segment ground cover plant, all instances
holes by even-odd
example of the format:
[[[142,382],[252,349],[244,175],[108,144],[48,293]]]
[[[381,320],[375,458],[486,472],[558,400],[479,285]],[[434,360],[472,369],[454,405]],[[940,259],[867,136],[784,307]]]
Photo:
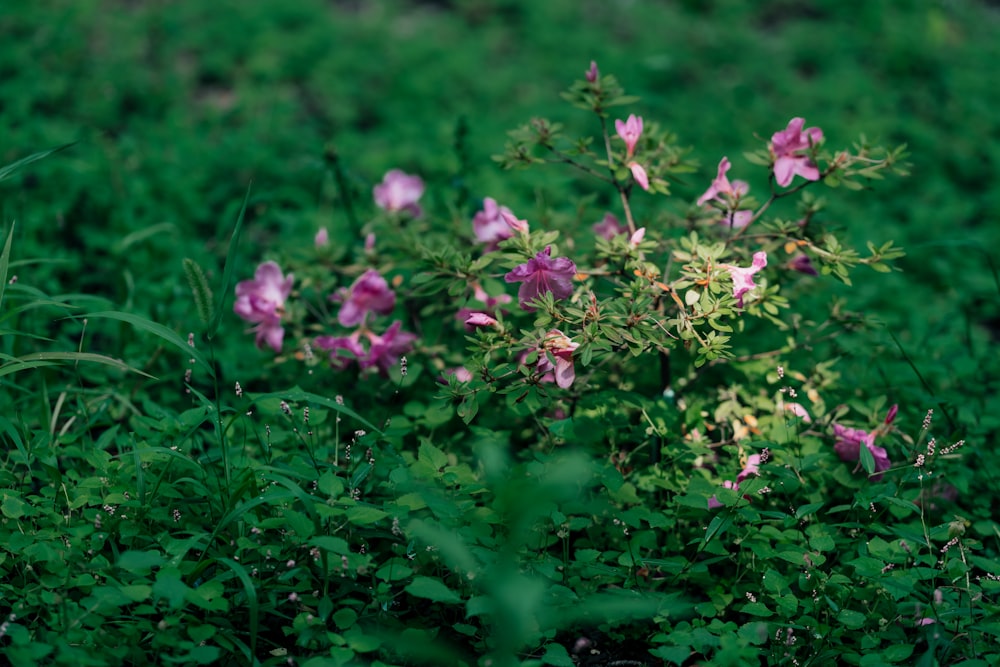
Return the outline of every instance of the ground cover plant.
[[[0,268],[2,493],[0,650],[10,664],[498,664],[601,665],[778,664],[993,664],[997,659],[998,524],[992,519],[994,428],[990,311],[999,291],[990,251],[966,254],[962,289],[944,279],[948,243],[974,237],[921,230],[936,249],[922,265],[906,264],[922,240],[891,224],[855,224],[905,207],[899,194],[921,182],[920,133],[841,123],[811,104],[713,110],[706,127],[743,127],[732,143],[708,144],[682,108],[669,114],[639,76],[611,55],[517,77],[540,97],[523,96],[507,140],[486,111],[438,122],[417,106],[398,115],[438,129],[417,139],[367,115],[393,115],[359,91],[354,106],[329,103],[334,91],[302,73],[338,71],[319,44],[331,28],[315,3],[237,10],[246,32],[279,42],[284,29],[303,33],[295,49],[262,49],[248,61],[202,7],[129,9],[121,24],[156,28],[117,53],[182,64],[151,77],[121,61],[74,61],[83,80],[96,67],[118,91],[81,106],[104,133],[67,147],[59,86],[4,97],[3,118],[29,148],[11,152],[0,176],[5,222]],[[500,18],[525,28],[569,10],[562,5],[456,3],[450,11],[388,2],[406,26],[478,26]],[[976,30],[963,14],[902,4],[894,11],[866,16],[939,35]],[[789,30],[837,12],[818,3],[815,17],[768,3],[754,19],[763,31]],[[23,44],[51,45],[103,4],[85,3]],[[235,150],[195,174],[180,157],[205,137]],[[737,9],[719,3],[676,11],[700,33]],[[184,111],[158,106],[184,91],[196,71],[201,107]],[[342,7],[363,44],[382,15]],[[143,164],[153,136],[172,137],[151,169]],[[393,81],[432,98],[438,93],[432,78]],[[119,33],[111,22],[89,31],[92,50]],[[46,219],[71,241],[57,247],[39,231]],[[206,35],[184,42],[173,37],[191,19]],[[2,18],[11,29],[33,25],[29,11]],[[266,118],[244,97],[250,89],[268,101]],[[486,151],[470,127],[497,131]],[[105,166],[85,157],[94,143],[104,146]],[[431,53],[400,39],[396,47],[409,56]],[[984,143],[980,165],[995,166],[996,152]],[[971,104],[968,126],[991,127]],[[947,61],[925,56],[922,76]],[[273,124],[302,113],[309,123]],[[188,145],[183,123],[199,125]]]

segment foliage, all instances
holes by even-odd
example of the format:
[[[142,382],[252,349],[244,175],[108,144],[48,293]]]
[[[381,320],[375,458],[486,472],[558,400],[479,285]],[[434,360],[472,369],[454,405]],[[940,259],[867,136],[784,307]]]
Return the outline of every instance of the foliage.
[[[0,573],[0,653],[10,664],[131,664],[390,665],[993,664],[997,659],[1000,531],[991,513],[995,474],[978,463],[995,453],[989,306],[1000,290],[978,263],[961,295],[930,293],[950,268],[908,263],[915,238],[895,224],[860,224],[899,209],[927,163],[963,174],[905,119],[874,128],[821,110],[850,84],[831,81],[847,66],[823,60],[833,34],[808,30],[843,11],[838,2],[792,11],[785,2],[764,3],[750,16],[739,2],[680,3],[690,43],[750,39],[722,21],[744,21],[781,36],[798,76],[823,79],[800,106],[748,104],[737,112],[713,90],[667,117],[658,84],[702,75],[683,55],[652,58],[635,74],[642,96],[626,93],[623,56],[608,52],[563,94],[568,110],[547,106],[562,71],[498,72],[491,85],[532,91],[516,112],[552,111],[511,131],[491,173],[483,131],[514,120],[487,94],[461,123],[435,109],[440,99],[484,78],[455,59],[393,82],[372,62],[351,75],[370,79],[349,105],[337,105],[347,67],[323,46],[332,33],[373,49],[386,21],[401,35],[434,23],[450,34],[483,27],[466,53],[503,53],[509,36],[499,20],[538,30],[571,11],[566,3],[447,3],[450,13],[393,1],[336,10],[351,26],[322,21],[320,3],[232,3],[240,33],[266,42],[249,55],[202,4],[130,6],[103,27],[85,21],[110,3],[90,0],[35,37],[0,49],[29,52],[0,113],[13,132],[0,187],[6,226],[0,264]],[[916,24],[960,52],[952,31],[978,29],[959,14],[900,5],[894,10],[864,9],[894,48],[870,54],[878,71],[908,77],[907,62],[943,87],[948,57],[916,53],[900,31]],[[106,77],[111,93],[82,98],[73,118],[56,113],[74,94],[59,77],[32,76],[48,62],[39,50],[84,24],[96,50],[131,24],[160,31],[124,39],[108,60],[70,58],[79,80]],[[945,326],[921,320],[938,306],[965,315],[965,338],[938,340]],[[595,20],[631,33],[626,16],[652,18],[652,8],[612,11],[597,2]],[[426,64],[433,50],[400,38],[385,58]],[[407,109],[381,108],[384,90],[401,87],[431,101]],[[127,60],[178,64],[150,79]],[[57,219],[67,242],[56,248],[38,229]],[[883,148],[860,133],[871,130],[915,147]],[[794,113],[822,126],[822,135],[785,125]],[[23,31],[39,8],[0,21]],[[87,123],[98,130],[71,148],[62,144]],[[133,141],[160,144],[155,167]],[[906,98],[920,115],[926,101],[916,90]],[[855,91],[845,97],[860,106],[877,103]],[[970,133],[987,121],[970,111]],[[85,156],[100,145],[106,165]],[[796,169],[786,182],[778,161]]]

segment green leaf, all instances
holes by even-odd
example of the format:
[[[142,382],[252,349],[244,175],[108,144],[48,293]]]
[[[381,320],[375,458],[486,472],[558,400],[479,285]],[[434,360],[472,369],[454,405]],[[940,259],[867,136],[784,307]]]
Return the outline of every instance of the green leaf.
[[[875,463],[873,455],[867,446],[859,446],[860,461],[863,468],[869,475],[873,474],[875,469]]]
[[[849,609],[842,609],[838,614],[837,619],[839,622],[849,629],[857,629],[862,627],[865,625],[867,618],[865,614]]]
[[[117,566],[126,571],[134,574],[145,575],[150,573],[153,568],[162,566],[165,561],[164,555],[156,551],[125,551],[118,557]]]
[[[462,602],[462,598],[439,580],[428,577],[418,576],[403,590],[414,596],[431,600],[437,602],[458,603]]]
[[[211,340],[219,328],[225,309],[226,299],[234,270],[239,240],[252,187],[252,182],[248,186],[229,244],[219,296],[216,302],[216,310],[208,326],[206,333],[207,338]]]
[[[342,607],[330,617],[338,629],[345,630],[354,625],[358,618],[357,612],[353,609],[349,607]]]
[[[560,644],[550,643],[545,646],[545,652],[542,657],[543,664],[552,665],[558,667],[574,667],[575,664],[569,655],[565,647]]]
[[[346,509],[346,517],[352,524],[359,525],[365,525],[373,523],[382,519],[388,516],[386,512],[370,506],[354,506]]]
[[[58,365],[62,362],[71,362],[75,364],[80,362],[95,363],[111,366],[119,370],[132,372],[148,378],[154,377],[119,360],[101,354],[81,352],[57,352],[38,352],[11,359],[0,368],[0,377],[10,374],[36,367]]]

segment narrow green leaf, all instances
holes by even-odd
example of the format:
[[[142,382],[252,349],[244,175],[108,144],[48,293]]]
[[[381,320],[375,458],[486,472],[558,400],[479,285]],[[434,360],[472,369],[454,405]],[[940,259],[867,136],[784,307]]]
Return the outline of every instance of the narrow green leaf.
[[[27,165],[45,158],[46,157],[74,145],[77,142],[71,142],[57,147],[32,154],[26,157],[0,168],[0,180],[3,180],[19,169]]]
[[[0,376],[39,366],[52,365],[57,365],[61,362],[70,362],[77,363],[82,362],[97,363],[111,366],[120,370],[132,372],[150,378],[154,377],[119,360],[101,354],[80,352],[40,352],[26,355],[12,359],[0,368]]]
[[[860,461],[863,468],[869,475],[873,474],[875,469],[875,463],[873,455],[867,446],[861,446],[859,449]]]
[[[5,290],[7,283],[7,278],[9,266],[9,261],[15,224],[12,222],[10,229],[8,233],[0,259],[0,307],[2,307]]]
[[[231,280],[235,268],[238,244],[252,187],[252,182],[248,187],[232,234],[230,239],[220,292],[216,304],[216,310],[208,326],[206,333],[207,338],[211,340],[220,326]]]
[[[230,568],[240,580],[247,598],[247,603],[249,611],[250,655],[255,657],[259,627],[260,609],[255,586],[252,579],[244,567],[240,564],[228,558],[223,557],[216,561]]]
[[[131,325],[138,329],[146,331],[160,338],[165,342],[181,350],[191,358],[195,359],[197,363],[208,369],[211,374],[214,370],[200,351],[190,346],[185,338],[165,326],[138,315],[116,311],[100,311],[82,316],[88,319],[95,318],[100,318],[117,320]]]

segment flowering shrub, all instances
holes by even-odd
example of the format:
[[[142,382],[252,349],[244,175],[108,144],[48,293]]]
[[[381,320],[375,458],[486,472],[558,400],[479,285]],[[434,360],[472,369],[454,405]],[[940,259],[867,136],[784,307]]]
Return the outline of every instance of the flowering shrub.
[[[596,140],[540,118],[512,132],[498,163],[508,169],[553,164],[574,169],[596,196],[516,215],[504,202],[513,194],[493,191],[462,212],[424,178],[392,169],[361,203],[344,187],[342,201],[370,213],[348,236],[333,239],[325,226],[290,244],[266,247],[252,279],[237,281],[232,313],[251,325],[238,356],[253,357],[255,377],[228,378],[214,362],[226,299],[214,304],[207,271],[185,263],[202,329],[186,338],[139,316],[105,311],[88,315],[130,325],[185,353],[191,407],[141,413],[124,399],[120,422],[87,415],[84,430],[100,431],[100,445],[81,452],[101,483],[65,484],[55,452],[9,428],[12,466],[36,466],[53,482],[37,493],[4,495],[3,512],[18,565],[5,571],[5,594],[16,592],[18,605],[0,628],[12,659],[30,665],[80,644],[128,662],[341,665],[359,664],[558,665],[818,664],[989,663],[996,660],[998,570],[995,546],[978,539],[995,526],[949,514],[963,491],[948,481],[965,441],[937,443],[952,432],[922,406],[892,406],[880,420],[887,396],[848,391],[832,360],[812,356],[823,342],[865,323],[834,301],[823,321],[797,310],[796,297],[831,275],[848,285],[858,263],[883,272],[902,254],[889,240],[861,255],[845,245],[813,190],[831,185],[853,189],[903,169],[903,148],[826,148],[840,141],[795,117],[744,161],[759,168],[757,194],[728,171],[753,179],[751,167],[714,155],[715,178],[697,175],[698,165],[660,121],[611,110],[638,103],[594,63],[563,97],[590,115]],[[74,530],[36,530],[44,519],[64,513],[84,519]],[[80,355],[15,359],[20,364],[67,359],[111,363]],[[114,619],[122,633],[83,632]],[[242,213],[222,282],[234,265]],[[701,196],[667,198],[688,185]],[[9,236],[0,271],[9,267]]]

